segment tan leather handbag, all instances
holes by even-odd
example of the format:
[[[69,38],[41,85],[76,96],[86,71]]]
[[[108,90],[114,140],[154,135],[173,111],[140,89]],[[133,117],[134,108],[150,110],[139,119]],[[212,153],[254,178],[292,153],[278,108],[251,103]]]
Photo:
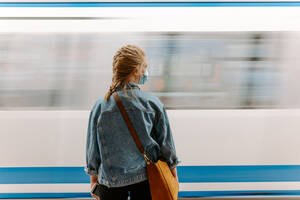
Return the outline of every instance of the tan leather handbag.
[[[115,99],[121,113],[124,119],[139,150],[143,155],[145,159],[146,163],[149,185],[150,183],[150,188],[152,200],[177,200],[178,196],[179,185],[177,179],[173,176],[169,167],[167,163],[163,161],[159,160],[155,163],[152,163],[147,157],[144,151],[144,149],[138,137],[133,125],[130,120],[123,105],[116,92],[113,95]]]

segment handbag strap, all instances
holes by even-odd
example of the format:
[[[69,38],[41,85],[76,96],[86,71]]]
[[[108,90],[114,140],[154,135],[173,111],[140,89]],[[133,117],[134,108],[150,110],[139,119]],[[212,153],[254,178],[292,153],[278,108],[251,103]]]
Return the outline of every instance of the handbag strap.
[[[146,155],[144,151],[144,149],[139,138],[135,129],[130,119],[129,118],[127,113],[116,91],[115,93],[114,91],[113,95],[121,113],[125,121],[132,136],[139,150],[143,155],[146,161],[150,161],[148,157]]]

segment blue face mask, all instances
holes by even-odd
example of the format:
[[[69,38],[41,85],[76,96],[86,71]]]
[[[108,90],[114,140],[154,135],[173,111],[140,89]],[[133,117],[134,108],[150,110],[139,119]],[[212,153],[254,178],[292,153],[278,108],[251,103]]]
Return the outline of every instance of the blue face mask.
[[[140,79],[138,84],[142,84],[141,85],[145,83],[148,79],[148,70],[146,70],[144,74]]]

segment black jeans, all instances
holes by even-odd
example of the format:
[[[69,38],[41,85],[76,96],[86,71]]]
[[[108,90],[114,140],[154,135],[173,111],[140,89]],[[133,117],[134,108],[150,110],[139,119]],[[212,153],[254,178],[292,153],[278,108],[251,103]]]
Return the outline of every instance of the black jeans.
[[[102,185],[101,184],[99,188],[100,192],[100,200],[127,200],[130,193],[130,200],[151,200],[151,196],[149,184],[148,180],[142,182],[126,186],[120,187],[112,187],[110,188],[106,186]]]

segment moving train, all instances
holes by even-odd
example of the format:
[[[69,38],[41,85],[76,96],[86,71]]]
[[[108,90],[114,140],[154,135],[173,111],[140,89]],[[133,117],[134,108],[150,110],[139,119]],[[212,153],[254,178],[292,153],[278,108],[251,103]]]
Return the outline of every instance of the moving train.
[[[257,2],[227,2],[223,1],[209,2],[193,1],[189,2],[169,1],[134,2],[96,1],[82,2],[44,1],[30,2],[0,2],[0,198],[91,198],[89,191],[89,176],[84,172],[87,125],[90,111],[97,98],[104,96],[111,82],[113,53],[124,44],[136,44],[145,50],[149,66],[149,81],[141,88],[159,97],[166,106],[180,163],[177,169],[180,183],[179,198],[200,197],[283,197],[300,196],[300,92],[299,87],[300,1],[282,2],[275,1]]]

